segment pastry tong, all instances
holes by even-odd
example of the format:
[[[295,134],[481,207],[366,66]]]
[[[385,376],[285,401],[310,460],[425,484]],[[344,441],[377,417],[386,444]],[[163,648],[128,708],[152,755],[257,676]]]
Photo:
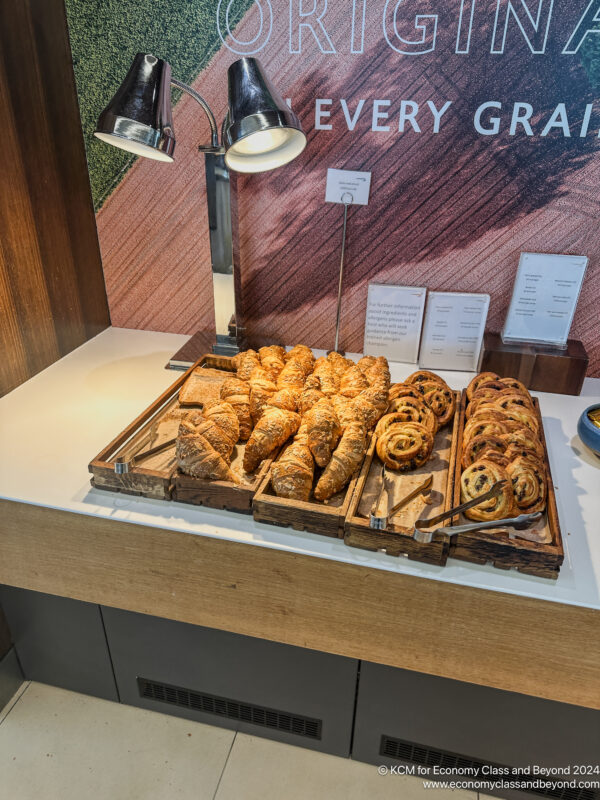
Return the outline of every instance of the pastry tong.
[[[148,450],[136,454],[128,459],[121,457],[114,458],[114,470],[116,474],[125,474],[131,471],[140,461],[158,453],[172,446],[177,442],[176,438],[172,438]]]
[[[418,519],[415,523],[412,538],[421,543],[427,544],[432,542],[434,533],[441,533],[451,537],[457,534],[487,529],[492,529],[508,527],[518,530],[528,529],[543,517],[542,512],[521,515],[514,518],[475,522],[452,527],[444,527],[434,528],[434,526],[486,501],[498,497],[507,482],[503,480],[497,482],[485,493],[469,501],[429,519]],[[422,485],[400,502],[400,506],[424,490]],[[384,530],[387,526],[387,518],[382,517],[385,521],[385,526],[375,529]],[[392,517],[396,507],[389,512]],[[429,486],[431,482],[432,476],[430,476]],[[371,513],[371,522],[374,517]],[[370,522],[370,528],[374,526]]]
[[[420,494],[425,492],[430,489],[433,481],[433,474],[429,475],[426,479],[409,493],[401,499],[398,503],[388,510],[386,505],[386,513],[382,514],[379,510],[384,492],[387,492],[387,476],[385,464],[382,471],[382,487],[371,509],[369,527],[375,530],[386,530],[388,525],[388,520],[392,518],[397,512],[401,508]]]

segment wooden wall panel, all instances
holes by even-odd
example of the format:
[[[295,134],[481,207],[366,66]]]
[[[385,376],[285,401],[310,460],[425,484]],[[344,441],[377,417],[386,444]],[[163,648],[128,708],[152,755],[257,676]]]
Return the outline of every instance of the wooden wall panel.
[[[63,0],[26,0],[17,4],[0,3],[0,114],[4,124],[0,155],[0,301],[1,305],[0,340],[4,356],[0,370],[0,395],[8,391],[107,327],[110,323],[83,144]]]

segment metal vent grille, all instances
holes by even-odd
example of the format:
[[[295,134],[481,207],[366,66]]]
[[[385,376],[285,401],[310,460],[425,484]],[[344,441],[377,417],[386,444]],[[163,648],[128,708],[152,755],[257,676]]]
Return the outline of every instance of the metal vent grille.
[[[209,694],[199,692],[138,677],[137,682],[140,697],[223,717],[289,733],[295,735],[316,740],[321,740],[322,721],[278,710],[271,709]]]
[[[480,776],[483,766],[500,768],[506,766],[490,762],[479,761],[462,755],[427,747],[414,743],[383,735],[381,739],[379,754],[388,757],[428,767],[438,766],[453,769],[475,768]],[[524,791],[541,796],[557,798],[561,800],[600,800],[600,792],[594,789],[580,788],[543,789],[532,787]],[[535,781],[539,776],[520,775],[511,777],[524,782]]]

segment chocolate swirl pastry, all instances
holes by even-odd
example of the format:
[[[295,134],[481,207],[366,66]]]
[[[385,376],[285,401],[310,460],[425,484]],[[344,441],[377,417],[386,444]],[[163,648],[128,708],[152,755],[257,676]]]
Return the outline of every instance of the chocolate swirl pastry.
[[[470,401],[473,394],[482,385],[491,381],[498,381],[499,377],[496,373],[490,372],[483,372],[474,377],[469,384],[466,390],[467,397]]]
[[[453,418],[456,408],[456,401],[454,392],[443,382],[428,380],[422,380],[417,385],[419,390],[422,395],[425,402],[437,416],[439,427],[443,427]]]
[[[505,442],[501,437],[497,436],[482,434],[472,438],[463,446],[462,463],[464,470],[473,463],[481,458],[486,458],[490,452],[495,452],[503,455],[507,446]],[[497,463],[497,459],[492,459]]]
[[[507,472],[510,478],[514,502],[521,513],[532,513],[545,510],[547,487],[545,469],[542,463],[535,459],[519,456],[507,466]]]
[[[500,465],[488,460],[482,459],[473,463],[461,475],[461,503],[467,502],[489,491],[495,483],[501,480],[507,481],[498,497],[487,500],[465,512],[465,516],[476,521],[498,520],[510,516],[513,506],[513,494],[507,470]]]
[[[377,454],[381,460],[388,468],[403,471],[415,469],[423,465],[428,459],[433,449],[433,436],[422,424],[413,422],[396,422],[388,427],[377,440],[376,447]]]
[[[409,397],[401,397],[392,401],[389,407],[389,411],[397,416],[396,421],[412,421],[421,423],[435,436],[438,429],[438,421],[436,416],[431,409],[422,402],[422,400]]]

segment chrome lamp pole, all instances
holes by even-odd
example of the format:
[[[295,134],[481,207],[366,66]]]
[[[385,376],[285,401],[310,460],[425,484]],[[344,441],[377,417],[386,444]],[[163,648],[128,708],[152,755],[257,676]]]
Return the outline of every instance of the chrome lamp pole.
[[[198,146],[205,157],[207,194],[216,330],[213,353],[234,355],[244,343],[244,328],[236,301],[236,286],[240,285],[233,256],[233,235],[231,213],[230,170],[245,173],[265,172],[284,165],[300,155],[306,145],[306,138],[299,120],[266,76],[258,60],[244,57],[234,62],[228,69],[228,110],[221,127],[221,142],[215,116],[204,98],[190,86],[172,77],[169,63],[150,54],[138,53],[121,85],[99,117],[95,134],[101,140],[138,155],[165,162],[172,162],[176,143],[173,127],[171,99],[171,85],[193,97],[209,119],[211,144]]]

